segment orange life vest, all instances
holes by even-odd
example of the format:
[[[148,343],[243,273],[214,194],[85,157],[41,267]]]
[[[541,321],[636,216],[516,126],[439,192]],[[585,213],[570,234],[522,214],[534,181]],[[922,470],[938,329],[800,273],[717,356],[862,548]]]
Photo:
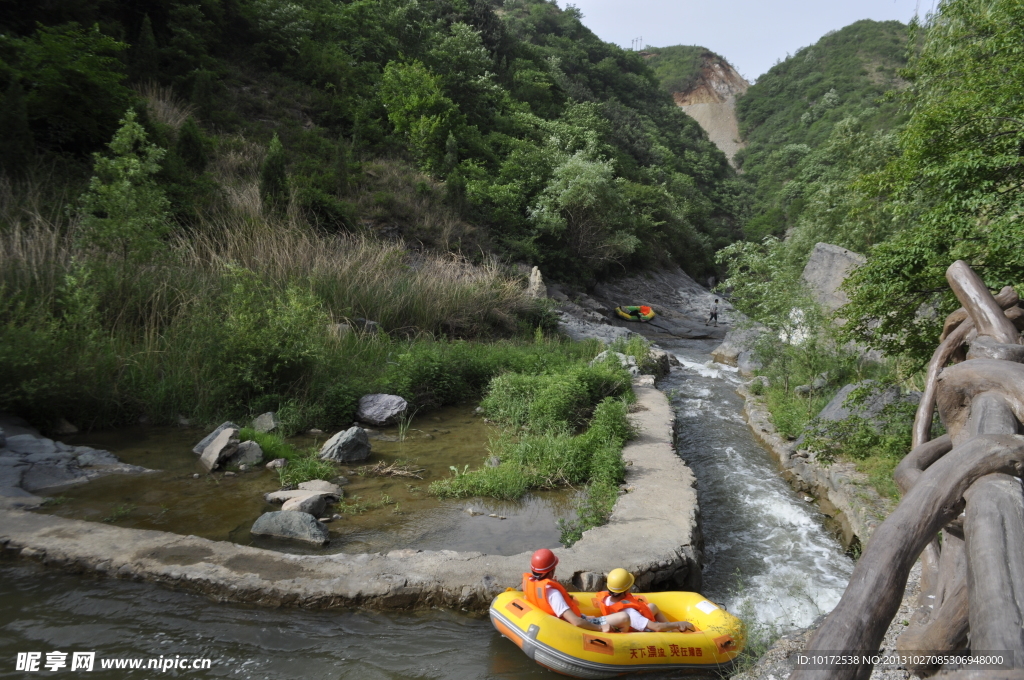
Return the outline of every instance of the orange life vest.
[[[597,602],[602,614],[606,616],[610,614],[620,612],[626,609],[635,609],[644,617],[651,621],[655,621],[656,617],[650,609],[647,604],[636,599],[631,593],[627,593],[625,597],[618,601],[611,604],[606,603],[607,598],[611,596],[610,591],[603,591],[597,594]]]
[[[522,587],[525,599],[532,605],[550,615],[555,616],[554,612],[547,599],[546,589],[550,587],[560,592],[573,613],[578,616],[582,616],[578,603],[573,599],[561,584],[551,579],[535,579],[532,573],[524,573]]]

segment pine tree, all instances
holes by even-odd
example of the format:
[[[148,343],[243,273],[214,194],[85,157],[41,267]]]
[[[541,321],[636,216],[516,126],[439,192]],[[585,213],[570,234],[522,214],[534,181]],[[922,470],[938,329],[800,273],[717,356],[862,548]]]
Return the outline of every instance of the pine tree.
[[[208,162],[203,136],[193,117],[189,116],[179,130],[175,151],[189,169],[198,173],[202,173]]]
[[[153,30],[151,21],[148,14],[144,17],[140,30],[138,38],[131,52],[132,62],[130,71],[132,79],[136,81],[149,80],[156,80],[159,68],[160,52]]]
[[[288,182],[286,174],[286,157],[281,143],[276,132],[268,148],[268,153],[261,169],[260,180],[260,195],[264,205],[271,212],[282,213],[286,210],[288,202]]]
[[[0,137],[0,172],[13,176],[20,176],[25,172],[31,159],[34,146],[32,133],[28,123],[27,110],[24,93],[18,80],[13,80],[2,99],[2,106],[0,106],[0,130],[4,131]]]

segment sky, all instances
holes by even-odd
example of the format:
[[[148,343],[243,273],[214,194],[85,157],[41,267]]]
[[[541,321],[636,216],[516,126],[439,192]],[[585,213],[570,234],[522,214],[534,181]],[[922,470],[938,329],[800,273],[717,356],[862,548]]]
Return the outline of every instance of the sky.
[[[673,45],[701,45],[723,56],[751,83],[776,63],[801,48],[813,44],[828,31],[840,29],[860,19],[897,20],[906,23],[919,11],[922,17],[934,8],[934,0],[559,0],[561,8],[571,3],[582,11],[584,24],[603,40],[630,48],[634,39],[643,37],[643,45],[662,47]]]

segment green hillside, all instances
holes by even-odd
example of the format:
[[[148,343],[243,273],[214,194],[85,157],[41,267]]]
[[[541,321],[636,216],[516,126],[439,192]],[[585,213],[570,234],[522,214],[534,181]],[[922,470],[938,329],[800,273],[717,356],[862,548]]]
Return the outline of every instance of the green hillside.
[[[744,228],[745,235],[753,241],[770,234],[781,236],[798,224],[813,191],[807,188],[836,164],[835,152],[824,159],[814,153],[830,145],[849,145],[849,139],[832,139],[838,122],[848,120],[845,131],[869,136],[897,128],[904,119],[895,101],[880,101],[886,92],[902,86],[897,71],[906,65],[907,27],[901,23],[863,20],[829,34],[769,69],[738,101],[737,110],[741,131],[748,145],[735,159],[756,194],[751,215]],[[855,156],[849,158],[858,168],[863,161]]]
[[[127,108],[135,106],[150,138],[167,150],[158,181],[171,200],[175,227],[194,227],[219,203],[232,179],[219,173],[230,153],[261,158],[275,134],[281,141],[289,192],[287,208],[325,230],[397,235],[429,247],[487,251],[541,266],[563,278],[587,280],[615,268],[672,260],[698,275],[710,266],[713,250],[737,235],[731,169],[695,123],[677,111],[640,55],[603,42],[581,24],[579,12],[542,0],[442,0],[422,4],[411,0],[143,0],[60,0],[47,3],[5,3],[0,10],[0,84],[11,125],[28,133],[2,155],[9,175],[41,169],[59,158],[70,183],[78,188],[90,172],[89,154],[105,148]],[[176,146],[180,124],[173,112],[194,116],[212,168],[188,167]],[[366,168],[380,158],[404,167],[393,182]],[[585,206],[567,188],[579,180],[591,187]],[[458,222],[440,230],[432,222]],[[411,196],[397,184],[420,189]]]

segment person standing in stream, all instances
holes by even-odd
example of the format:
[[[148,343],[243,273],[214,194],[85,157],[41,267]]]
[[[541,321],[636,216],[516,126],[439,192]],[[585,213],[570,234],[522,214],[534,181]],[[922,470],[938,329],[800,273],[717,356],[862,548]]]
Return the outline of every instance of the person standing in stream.
[[[705,323],[706,327],[713,319],[714,325],[716,328],[718,325],[718,315],[719,311],[718,304],[719,300],[716,298],[710,308],[709,319]]]

